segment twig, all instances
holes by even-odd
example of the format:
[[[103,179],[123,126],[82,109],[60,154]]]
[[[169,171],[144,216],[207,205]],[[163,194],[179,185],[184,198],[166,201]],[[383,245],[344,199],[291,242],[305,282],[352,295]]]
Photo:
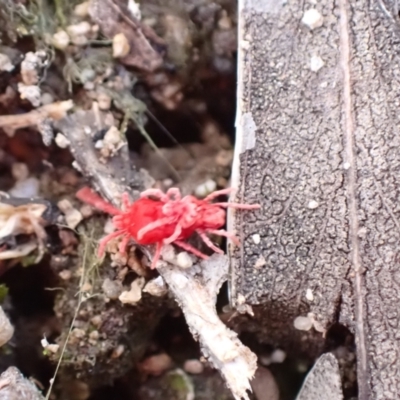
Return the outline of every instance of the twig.
[[[46,119],[58,120],[65,117],[67,111],[73,107],[73,102],[70,100],[67,101],[57,102],[42,106],[24,114],[10,115],[0,116],[0,126],[9,136],[13,136],[15,130],[28,127],[40,125]]]
[[[251,390],[250,381],[253,377],[256,369],[256,355],[240,342],[236,333],[230,330],[222,323],[217,314],[215,307],[217,295],[222,284],[228,279],[228,256],[216,254],[209,259],[188,269],[183,270],[166,263],[157,269],[166,282],[185,315],[186,321],[193,336],[198,339],[202,352],[214,366],[223,376],[235,399],[248,399],[247,391]]]

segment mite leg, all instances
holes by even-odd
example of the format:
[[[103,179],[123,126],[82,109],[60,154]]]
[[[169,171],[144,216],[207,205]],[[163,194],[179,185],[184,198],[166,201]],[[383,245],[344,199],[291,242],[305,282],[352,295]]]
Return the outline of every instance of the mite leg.
[[[181,200],[181,194],[179,188],[170,188],[169,190],[168,188],[166,195],[168,196],[169,200],[173,200],[177,201]]]
[[[141,240],[145,234],[152,230],[156,229],[171,223],[169,218],[163,218],[161,219],[148,224],[139,230],[137,236],[137,240]]]
[[[213,204],[220,207],[224,207],[228,208],[228,207],[237,209],[250,210],[260,209],[261,207],[261,205],[257,204],[253,204],[253,205],[237,203],[222,202],[220,203],[215,203]]]
[[[127,211],[130,206],[130,201],[128,193],[123,193],[121,198],[122,202],[122,206],[124,211]]]
[[[77,192],[75,196],[80,200],[96,208],[101,211],[105,212],[112,215],[116,215],[120,214],[120,210],[115,207],[106,201],[102,198],[90,188],[86,186],[82,188]]]
[[[174,244],[180,247],[185,250],[185,251],[190,252],[200,258],[204,259],[208,259],[209,257],[198,250],[189,244],[182,241],[176,241],[172,244]]]
[[[215,252],[219,254],[224,254],[223,250],[215,246],[211,241],[206,235],[205,232],[198,230],[197,232],[205,244]]]
[[[125,235],[125,236],[121,242],[120,243],[118,248],[120,253],[126,254],[126,248],[130,239],[131,238],[127,235]]]
[[[169,200],[169,198],[162,190],[158,189],[148,189],[142,192],[141,192],[140,196],[141,198],[146,197],[154,197],[163,202],[168,202]]]
[[[225,230],[207,230],[207,233],[210,233],[215,235],[222,236],[228,238],[237,245],[241,244],[240,243],[239,240],[235,235],[234,233],[229,232]]]
[[[167,244],[169,244],[177,240],[180,235],[182,231],[181,226],[180,224],[177,224],[174,232],[171,236],[165,239],[164,238],[164,243]]]
[[[99,245],[98,252],[98,256],[101,257],[102,257],[105,251],[105,248],[108,242],[114,238],[115,238],[122,235],[124,233],[120,231],[116,231],[109,234],[100,240]]]
[[[160,259],[161,253],[162,248],[163,244],[162,242],[158,242],[156,246],[156,251],[152,261],[151,268],[151,269],[155,269],[158,261]]]
[[[214,192],[210,194],[206,197],[205,196],[204,201],[209,202],[217,197],[221,196],[222,195],[227,195],[237,190],[233,188],[226,188],[228,189],[219,190]]]

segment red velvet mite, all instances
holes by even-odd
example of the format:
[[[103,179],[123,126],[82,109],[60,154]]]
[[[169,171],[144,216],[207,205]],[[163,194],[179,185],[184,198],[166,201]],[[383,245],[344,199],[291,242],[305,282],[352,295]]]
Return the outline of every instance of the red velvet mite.
[[[156,244],[156,252],[152,262],[151,268],[155,268],[160,256],[163,245],[173,244],[203,259],[208,259],[206,255],[184,241],[196,232],[207,246],[217,253],[223,254],[222,250],[214,245],[207,235],[212,234],[226,237],[239,244],[238,238],[232,233],[219,228],[225,225],[226,213],[225,208],[229,207],[246,210],[260,209],[260,204],[252,205],[223,202],[212,203],[211,201],[221,195],[229,194],[233,189],[226,189],[213,192],[202,200],[190,195],[182,197],[178,188],[171,188],[165,193],[157,189],[150,189],[141,193],[140,198],[131,204],[128,195],[124,194],[122,198],[122,211],[107,202],[86,186],[78,191],[76,195],[78,199],[114,216],[112,221],[115,228],[114,232],[101,239],[98,251],[100,256],[104,255],[105,246],[112,239],[120,236],[124,237],[119,246],[119,251],[124,253],[129,240],[133,238],[135,242],[141,245]]]

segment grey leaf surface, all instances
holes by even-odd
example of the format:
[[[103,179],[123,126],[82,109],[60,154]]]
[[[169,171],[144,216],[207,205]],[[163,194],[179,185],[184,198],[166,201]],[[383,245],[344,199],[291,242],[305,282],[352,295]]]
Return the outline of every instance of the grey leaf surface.
[[[236,151],[232,184],[239,188],[237,200],[249,203],[259,202],[263,209],[254,213],[230,213],[229,223],[241,236],[242,248],[232,250],[231,300],[235,305],[244,300],[253,307],[255,318],[246,324],[269,341],[311,356],[320,354],[325,343],[324,332],[335,322],[342,323],[354,333],[357,351],[359,399],[397,399],[400,392],[399,363],[400,338],[398,333],[400,318],[398,310],[400,287],[399,257],[400,221],[399,191],[400,185],[400,137],[399,132],[400,74],[399,17],[394,3],[381,1],[324,0],[314,3],[290,0],[267,2],[264,8],[251,1],[242,2],[240,11],[239,44],[239,88]],[[322,26],[311,28],[302,22],[305,12],[315,8],[322,18]],[[310,317],[314,327],[307,331],[296,330],[293,325],[297,316]]]

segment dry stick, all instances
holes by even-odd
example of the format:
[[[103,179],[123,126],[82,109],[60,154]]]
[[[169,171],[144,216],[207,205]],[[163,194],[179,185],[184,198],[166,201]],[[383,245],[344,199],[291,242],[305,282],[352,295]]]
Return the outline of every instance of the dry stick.
[[[214,367],[220,371],[236,400],[248,399],[247,391],[251,391],[250,382],[254,375],[257,365],[257,356],[239,341],[236,333],[226,327],[218,317],[215,307],[217,295],[221,286],[228,278],[229,261],[227,256],[215,254],[209,260],[204,260],[188,269],[184,270],[170,264],[163,262],[161,266],[157,268],[160,274],[168,285],[185,316],[186,321],[193,336],[198,339],[203,354]]]
[[[39,125],[46,119],[58,120],[65,117],[67,111],[69,111],[73,106],[73,102],[70,100],[67,101],[57,102],[42,106],[24,114],[8,115],[0,116],[0,128],[3,128],[8,135],[12,136],[17,129],[25,128]]]

